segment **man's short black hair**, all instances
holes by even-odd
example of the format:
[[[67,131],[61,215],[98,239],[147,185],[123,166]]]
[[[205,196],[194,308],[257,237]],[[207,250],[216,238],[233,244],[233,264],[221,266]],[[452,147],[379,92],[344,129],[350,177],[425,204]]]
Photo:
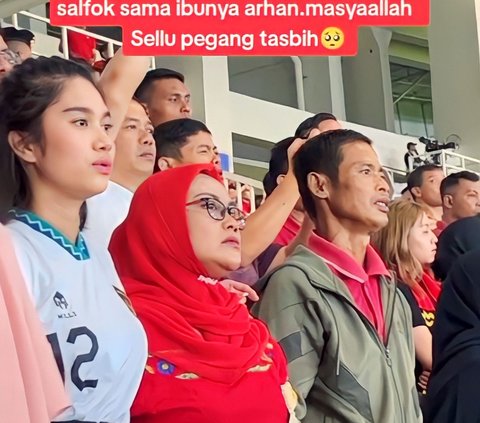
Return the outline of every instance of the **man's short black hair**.
[[[200,132],[205,132],[211,135],[211,132],[203,122],[188,118],[181,118],[164,122],[156,127],[153,134],[156,146],[156,167],[159,157],[167,157],[179,160],[182,158],[181,149],[187,142],[187,138]],[[154,170],[158,171],[157,166]]]
[[[428,165],[423,165],[418,167],[409,174],[407,180],[407,187],[411,193],[412,188],[417,187],[421,187],[424,181],[423,180],[424,173],[438,170],[443,171],[442,167],[436,165],[430,164],[426,164]]]
[[[474,182],[479,182],[480,178],[477,174],[469,171],[461,171],[459,172],[450,174],[442,180],[440,187],[440,191],[442,199],[446,194],[451,194],[451,189],[459,184],[461,179],[462,179]]]
[[[263,180],[263,185],[267,196],[269,196],[278,185],[277,180],[278,176],[284,174],[288,173],[288,156],[287,151],[288,149],[295,139],[295,137],[289,137],[280,141],[274,145],[271,151],[271,157],[269,163],[269,169]]]
[[[152,85],[155,81],[163,79],[176,79],[184,83],[185,79],[184,75],[174,70],[169,69],[165,68],[158,68],[149,71],[146,75],[143,80],[140,84],[135,92],[134,96],[142,101],[142,102],[147,103],[150,101],[150,96]]]
[[[308,118],[301,123],[298,127],[295,132],[295,138],[307,138],[311,130],[316,127],[322,122],[328,120],[333,120],[337,121],[337,119],[332,113],[322,112]]]
[[[312,218],[316,218],[315,200],[308,186],[308,176],[312,171],[326,175],[334,184],[338,182],[338,177],[339,167],[343,160],[343,147],[354,142],[364,142],[372,146],[372,141],[364,135],[352,130],[340,129],[325,132],[314,137],[304,144],[299,150],[294,158],[294,170],[303,204],[306,211]]]

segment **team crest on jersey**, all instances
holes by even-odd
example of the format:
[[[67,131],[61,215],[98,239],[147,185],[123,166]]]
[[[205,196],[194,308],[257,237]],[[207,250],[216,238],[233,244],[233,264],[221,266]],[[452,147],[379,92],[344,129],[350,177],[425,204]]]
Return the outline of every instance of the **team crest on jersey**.
[[[123,300],[132,313],[136,316],[133,306],[130,300],[126,294],[126,293],[121,290],[115,286],[113,286],[113,287],[122,300]]]
[[[72,309],[66,298],[59,292],[57,291],[53,297],[53,301],[56,306],[57,306],[59,310],[59,314],[56,316],[61,319],[65,318],[66,319],[74,317],[78,316],[77,315]]]

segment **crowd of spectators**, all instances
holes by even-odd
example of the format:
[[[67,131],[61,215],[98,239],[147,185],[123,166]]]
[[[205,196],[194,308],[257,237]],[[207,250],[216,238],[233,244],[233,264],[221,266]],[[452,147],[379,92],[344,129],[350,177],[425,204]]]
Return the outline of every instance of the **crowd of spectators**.
[[[161,68],[148,71],[149,57],[125,57],[121,49],[99,69],[94,63],[95,41],[69,38],[72,60],[31,56],[32,32],[8,27],[0,35],[0,230],[0,312],[5,349],[0,362],[6,380],[0,384],[0,415],[13,423],[79,422],[136,423],[286,422],[473,423],[480,419],[480,404],[474,397],[479,376],[480,304],[477,239],[480,234],[480,181],[477,174],[466,171],[445,175],[441,166],[419,164],[409,175],[403,197],[394,200],[393,184],[367,136],[342,126],[333,114],[321,112],[298,124],[298,128],[272,147],[268,171],[263,180],[265,196],[252,208],[256,193],[248,186],[225,181],[214,133],[195,116],[186,78],[175,70]],[[411,144],[406,161],[417,152]]]

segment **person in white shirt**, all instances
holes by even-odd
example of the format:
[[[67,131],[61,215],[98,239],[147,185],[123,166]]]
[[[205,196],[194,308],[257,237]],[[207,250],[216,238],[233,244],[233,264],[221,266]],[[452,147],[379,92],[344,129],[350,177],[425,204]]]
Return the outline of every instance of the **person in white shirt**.
[[[152,174],[156,153],[155,142],[153,138],[153,127],[145,107],[135,99],[131,99],[125,119],[122,123],[115,141],[116,150],[111,177],[107,189],[102,193],[87,200],[87,220],[85,226],[85,232],[103,246],[108,247],[111,236],[116,227],[124,220],[128,213],[133,194],[139,185]]]
[[[26,285],[43,326],[72,403],[72,405],[54,421],[124,423],[130,422],[130,407],[136,394],[146,364],[147,350],[145,331],[132,311],[107,249],[98,245],[82,232],[84,217],[82,209],[86,199],[105,190],[111,173],[114,150],[113,134],[126,109],[120,100],[121,92],[108,82],[102,86],[103,96],[94,84],[89,70],[73,62],[56,57],[40,59],[28,59],[9,73],[0,83],[0,150],[2,190],[2,207],[11,208],[6,219]],[[129,81],[119,81],[129,99],[137,82],[133,78]],[[106,92],[115,93],[113,97]]]

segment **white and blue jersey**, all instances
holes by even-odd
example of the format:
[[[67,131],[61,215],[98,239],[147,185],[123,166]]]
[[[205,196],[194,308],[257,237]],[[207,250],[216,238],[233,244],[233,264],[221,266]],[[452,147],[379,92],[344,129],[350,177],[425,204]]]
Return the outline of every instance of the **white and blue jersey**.
[[[127,304],[127,300],[110,256],[107,250],[92,245],[80,234],[76,244],[72,244],[56,229],[33,213],[18,210],[12,213],[13,218],[8,224],[23,275],[50,344],[73,405],[55,421],[76,420],[94,422],[125,423],[130,421],[129,410],[138,389],[146,363],[147,346],[145,333],[140,323]]]

